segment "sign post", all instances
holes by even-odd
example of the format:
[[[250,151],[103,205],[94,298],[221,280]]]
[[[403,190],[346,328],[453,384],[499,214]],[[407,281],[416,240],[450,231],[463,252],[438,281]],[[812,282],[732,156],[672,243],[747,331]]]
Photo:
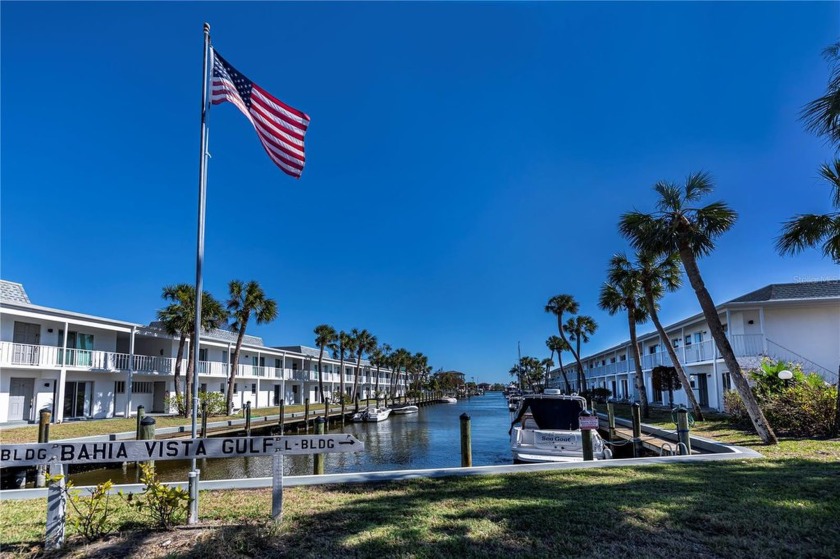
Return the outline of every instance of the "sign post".
[[[157,460],[186,460],[256,456],[272,456],[273,489],[272,494],[272,518],[278,522],[282,519],[282,502],[284,454],[296,455],[357,452],[364,451],[364,443],[349,434],[251,437],[198,438],[163,440],[138,440],[91,442],[54,442],[34,444],[0,445],[0,459],[5,467],[16,467],[49,465],[49,471],[52,476],[63,474],[63,465],[96,462],[147,462]],[[63,478],[56,482],[50,482],[48,496],[46,538],[46,549],[59,549],[63,545],[66,520],[64,482]],[[189,472],[192,482],[190,488],[197,493],[197,473]],[[191,493],[193,499],[198,496]]]

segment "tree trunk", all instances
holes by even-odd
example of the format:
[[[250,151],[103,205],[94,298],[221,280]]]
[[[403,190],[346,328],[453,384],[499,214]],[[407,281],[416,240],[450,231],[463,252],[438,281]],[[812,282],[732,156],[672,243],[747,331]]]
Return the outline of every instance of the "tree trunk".
[[[638,392],[642,410],[642,414],[645,419],[650,417],[648,400],[645,387],[640,355],[637,340],[635,314],[635,308],[628,308],[628,321],[629,325],[630,341],[633,349],[632,353],[636,370],[635,379],[635,385]]]
[[[378,399],[379,392],[380,376],[380,366],[377,362],[377,369],[376,367],[377,375],[375,385],[375,394]]]
[[[680,253],[683,266],[702,309],[712,336],[721,355],[756,430],[759,436],[765,444],[778,444],[776,436],[757,403],[747,380],[743,374],[724,331],[715,305],[706,289],[698,268],[694,255],[688,246],[680,246]]]
[[[581,389],[581,393],[587,391],[587,384],[585,375],[581,360],[580,359],[580,349],[581,341],[580,339],[581,335],[579,334],[577,338],[576,345],[576,351],[572,352],[578,366],[578,378]]]
[[[238,365],[239,357],[248,320],[246,318],[240,326],[236,344],[234,350],[232,357],[231,355],[230,372],[228,382],[228,387],[226,397],[227,412],[229,416],[232,412],[233,406],[233,393]]]
[[[562,313],[558,317],[558,330],[561,338],[572,353],[578,366],[578,373],[579,392],[585,390],[585,379],[583,376],[583,368],[579,358],[579,354],[575,352],[565,336],[562,325]],[[569,384],[564,371],[564,379],[569,387]],[[583,377],[583,382],[580,381]]]
[[[182,394],[181,377],[181,363],[186,342],[186,334],[181,332],[176,359],[174,373],[175,392],[178,411],[178,414],[186,417],[185,404]]]
[[[360,377],[361,361],[361,351],[359,351],[357,355],[357,364],[355,369],[353,389],[352,396],[352,400],[354,403],[358,394],[358,390]]]
[[[644,286],[645,295],[649,310],[650,316],[660,337],[664,343],[668,353],[671,359],[682,387],[686,394],[690,406],[693,410],[695,419],[699,421],[705,421],[702,412],[691,387],[688,377],[682,367],[670,340],[660,322],[655,307],[655,303],[652,292],[649,285]],[[673,406],[673,391],[669,382],[669,396]]]
[[[320,350],[318,362],[319,384],[319,397],[321,402],[324,402],[324,388],[322,366],[322,362],[324,347],[320,345]]]

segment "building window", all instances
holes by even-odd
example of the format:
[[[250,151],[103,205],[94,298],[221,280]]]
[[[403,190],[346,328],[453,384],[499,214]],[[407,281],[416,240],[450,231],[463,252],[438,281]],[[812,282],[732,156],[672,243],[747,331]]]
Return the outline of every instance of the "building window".
[[[619,358],[620,361],[623,362],[627,360],[627,358],[626,354],[621,354]]]
[[[223,381],[221,384],[220,382],[220,387],[219,392],[223,394],[225,393],[225,384]]]
[[[115,381],[115,393],[118,394],[124,394],[125,392],[125,381]]]
[[[731,377],[730,373],[726,372],[722,374],[722,381],[723,389],[727,391],[732,390],[732,386]]]
[[[237,394],[238,392],[238,383],[234,383],[233,390],[233,394]]]
[[[252,383],[251,388],[251,392],[252,394],[256,394],[257,392],[257,387],[256,383]]]
[[[205,393],[207,392],[207,384],[205,383],[201,383],[200,386],[200,392]]]
[[[153,391],[153,383],[146,381],[132,381],[132,392],[136,394],[151,394]]]
[[[657,353],[659,349],[659,345],[658,344],[654,344],[649,347],[649,354],[653,354]]]
[[[691,335],[689,335],[685,337],[685,343],[686,347],[692,345],[692,340]]]
[[[694,341],[697,343],[702,343],[703,339],[703,333],[701,332],[698,332],[694,333]]]
[[[199,361],[207,361],[208,359],[208,350],[205,348],[200,348],[199,351]]]
[[[681,338],[677,338],[673,339],[673,346],[675,349],[680,347]]]

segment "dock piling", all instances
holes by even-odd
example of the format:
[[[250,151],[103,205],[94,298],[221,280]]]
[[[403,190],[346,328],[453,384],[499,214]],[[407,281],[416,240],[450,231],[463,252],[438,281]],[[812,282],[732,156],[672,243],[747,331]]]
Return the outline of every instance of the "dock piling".
[[[591,428],[582,425],[580,429],[582,437],[582,441],[583,461],[593,461],[594,459],[593,453],[592,432]],[[583,410],[579,415],[579,417],[590,417],[593,415],[587,410]]]
[[[461,467],[472,467],[471,440],[470,417],[467,413],[463,413],[460,417],[461,452]]]
[[[691,455],[691,451],[690,430],[688,416],[688,411],[685,407],[681,407],[676,410],[677,414],[677,430],[679,443],[678,448],[680,455]]]
[[[279,406],[279,416],[278,421],[280,429],[280,435],[283,435],[284,430],[285,410],[285,403],[282,399]]]
[[[304,421],[305,431],[309,435],[309,423],[310,405],[310,401],[308,397],[305,400]]]
[[[607,403],[608,421],[608,434],[610,442],[614,442],[616,438],[615,421],[615,417],[614,406],[612,402]]]
[[[145,408],[142,404],[137,407],[136,420],[136,430],[135,439],[138,440],[140,439],[140,427],[141,421],[145,415]]]
[[[245,428],[246,436],[249,437],[251,436],[251,405],[250,401],[246,403],[244,411],[245,413]]]
[[[324,475],[324,454],[319,453],[314,455],[314,475]],[[325,421],[320,417],[315,420],[315,435],[323,435],[325,432]]]
[[[201,402],[201,438],[207,438],[207,425],[208,405],[206,400]]]
[[[156,420],[150,416],[145,416],[140,422],[140,433],[139,440],[152,440],[155,438]],[[154,468],[154,461],[148,461],[147,464],[152,468]]]
[[[642,454],[641,431],[641,425],[640,404],[637,402],[631,406],[632,416],[633,442],[633,447],[634,457],[640,457]]]
[[[47,409],[40,410],[38,436],[38,443],[45,443],[49,442],[49,425],[51,417],[51,411]],[[41,465],[36,468],[36,481],[35,486],[38,488],[42,488],[46,486],[46,466]]]

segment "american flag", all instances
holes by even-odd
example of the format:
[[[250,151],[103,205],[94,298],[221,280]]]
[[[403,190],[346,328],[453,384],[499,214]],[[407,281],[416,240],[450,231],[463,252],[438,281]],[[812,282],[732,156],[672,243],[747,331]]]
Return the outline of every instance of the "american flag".
[[[278,100],[235,69],[213,49],[213,67],[211,89],[211,103],[216,104],[228,101],[234,104],[246,117],[252,123],[263,146],[272,161],[286,173],[299,179],[305,163],[304,138],[310,119],[306,114]]]

